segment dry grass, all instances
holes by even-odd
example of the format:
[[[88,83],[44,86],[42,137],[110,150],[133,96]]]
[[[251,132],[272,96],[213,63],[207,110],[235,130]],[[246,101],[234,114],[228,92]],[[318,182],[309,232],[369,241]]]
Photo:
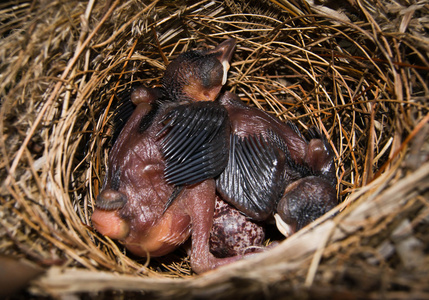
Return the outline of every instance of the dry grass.
[[[11,1],[0,6],[0,79],[1,108],[0,113],[1,182],[0,199],[0,253],[32,261],[48,270],[46,276],[32,283],[32,292],[53,295],[108,289],[137,293],[142,291],[159,297],[184,296],[273,296],[285,293],[298,299],[316,295],[345,297],[388,298],[429,297],[427,282],[429,275],[429,196],[428,86],[429,78],[429,5],[423,1],[404,4],[394,1],[349,1],[341,8],[327,0],[324,7],[301,1],[271,0],[263,6],[254,1],[218,1],[201,0],[185,6],[179,1],[90,1],[86,3],[74,1]],[[227,37],[235,37],[238,43],[226,88],[239,94],[242,99],[283,119],[293,120],[303,132],[314,126],[329,136],[336,153],[341,203],[336,210],[341,211],[333,220],[320,220],[268,252],[198,277],[192,276],[185,256],[179,251],[168,259],[147,261],[130,257],[120,245],[95,233],[91,228],[90,219],[95,197],[98,193],[110,144],[112,114],[121,92],[134,84],[157,85],[167,63],[183,51],[217,44]]]

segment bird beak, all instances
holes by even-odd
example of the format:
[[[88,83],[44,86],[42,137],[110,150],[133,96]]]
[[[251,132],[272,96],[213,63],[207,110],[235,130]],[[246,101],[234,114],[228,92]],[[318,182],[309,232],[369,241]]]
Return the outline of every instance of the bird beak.
[[[280,216],[280,215],[276,213],[274,216],[277,228],[285,237],[287,237],[291,236],[294,232],[293,228],[285,222],[283,220]]]
[[[208,53],[218,53],[217,57],[221,63],[223,67],[223,74],[222,85],[226,84],[227,78],[227,73],[230,67],[229,63],[232,57],[233,53],[235,49],[236,43],[235,39],[231,38],[220,44]]]

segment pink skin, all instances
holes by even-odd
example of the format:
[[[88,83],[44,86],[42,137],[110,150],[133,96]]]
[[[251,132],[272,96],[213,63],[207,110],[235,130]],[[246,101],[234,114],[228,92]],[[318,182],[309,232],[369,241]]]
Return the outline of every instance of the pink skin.
[[[329,152],[321,139],[312,139],[308,142],[294,131],[288,124],[284,123],[265,112],[256,108],[244,105],[236,95],[226,91],[219,101],[228,111],[231,122],[232,132],[230,133],[243,137],[250,135],[263,135],[265,138],[270,130],[280,136],[287,145],[290,154],[293,160],[298,164],[305,164],[315,171],[321,173],[328,174],[334,177],[333,154]]]
[[[308,146],[306,141],[299,136],[295,131],[286,124],[272,117],[264,111],[244,105],[235,94],[226,91],[220,99],[220,103],[227,108],[231,123],[232,133],[242,137],[250,135],[258,135],[260,134],[266,138],[269,130],[273,130],[282,137],[287,144],[292,158],[298,163],[304,163]]]
[[[240,255],[224,258],[217,258],[210,251],[209,239],[212,227],[216,195],[215,180],[209,179],[194,185],[185,187],[169,208],[164,212],[165,206],[174,189],[173,185],[167,183],[164,178],[165,162],[159,147],[161,137],[155,135],[165,126],[160,121],[170,107],[164,104],[148,128],[141,132],[141,120],[151,111],[151,104],[160,96],[155,89],[138,88],[131,95],[132,102],[136,105],[136,109],[122,130],[109,155],[108,168],[102,191],[97,198],[96,207],[92,216],[93,227],[102,234],[121,241],[130,252],[140,256],[161,256],[171,252],[191,237],[192,243],[190,253],[192,269],[198,274],[235,261],[244,257]],[[237,104],[236,95],[226,92],[219,102],[228,110],[233,132],[238,135],[260,134],[266,137],[268,130],[274,130],[286,143],[292,158],[298,164],[307,163],[317,169],[331,171],[330,156],[323,152],[323,145],[316,141],[309,144],[303,139],[289,126],[271,117],[263,111]],[[164,87],[172,87],[171,95],[182,95],[185,100],[214,101],[220,90],[223,83],[222,69],[225,61],[231,59],[232,53],[233,41],[227,40],[212,51],[220,54],[216,57],[223,65],[217,67],[208,86],[205,82],[193,77],[193,73],[186,71],[193,68],[184,62],[172,62],[172,68],[167,68],[163,83]],[[175,67],[181,67],[180,71],[173,73]],[[288,211],[287,205],[280,208]],[[179,76],[179,80],[172,75]],[[318,157],[323,158],[321,163]],[[247,225],[244,219],[243,224]]]
[[[173,186],[166,183],[163,177],[165,165],[158,146],[159,137],[154,136],[163,126],[158,119],[154,120],[151,127],[143,133],[138,132],[140,121],[150,110],[150,103],[158,97],[148,89],[140,88],[132,93],[132,100],[137,106],[129,121],[124,127],[109,156],[109,168],[103,189],[97,200],[97,206],[92,217],[94,227],[102,234],[121,241],[130,252],[140,256],[161,256],[171,252],[191,237],[192,243],[190,254],[192,267],[195,272],[201,273],[242,258],[242,254],[226,258],[216,258],[210,251],[209,237],[212,229],[215,199],[215,184],[213,178],[185,189],[163,215],[165,204],[173,191]],[[241,107],[230,99],[236,99],[233,94],[228,93],[220,100],[229,112],[234,133],[243,136],[252,133],[266,134],[267,129],[282,128],[281,134],[289,135],[285,139],[293,150],[291,153],[298,162],[306,160],[322,169],[324,162],[328,158],[318,140],[310,141],[310,147],[289,127],[270,117],[264,112],[246,107]],[[278,208],[283,219],[290,220],[287,197],[283,197]],[[117,169],[121,173],[119,188],[113,188]],[[255,230],[255,226],[243,217],[240,224]],[[243,254],[246,247],[261,245],[247,242],[243,247]],[[286,191],[285,196],[295,187],[293,183]],[[294,222],[293,231],[299,229]],[[318,155],[326,158],[317,161]],[[230,224],[221,229],[231,228]],[[234,234],[243,234],[240,230]],[[234,249],[239,254],[241,250]],[[232,249],[232,245],[226,245]]]
[[[131,96],[131,100],[137,107],[122,130],[109,155],[108,168],[102,191],[97,198],[96,207],[92,216],[93,227],[102,234],[121,241],[130,252],[140,256],[161,256],[171,252],[186,241],[190,237],[192,241],[191,252],[191,267],[197,274],[240,259],[241,256],[219,259],[210,254],[209,243],[210,232],[212,225],[215,201],[215,180],[210,179],[194,185],[185,187],[169,208],[164,212],[165,206],[174,189],[173,185],[167,183],[164,178],[165,162],[159,147],[161,137],[155,135],[165,126],[160,122],[170,106],[164,104],[144,132],[140,131],[142,119],[150,112],[151,105],[159,96],[156,90],[142,88],[135,89]],[[169,96],[179,104],[182,96],[184,100],[203,101],[214,101],[223,85],[227,69],[224,65],[230,60],[235,44],[235,40],[227,40],[212,50],[205,52],[214,55],[211,59],[213,66],[212,73],[203,81],[193,72],[199,65],[194,65],[182,57],[172,62],[164,74],[163,85]]]
[[[159,118],[154,120],[151,127],[143,133],[138,133],[140,121],[148,112],[150,107],[147,102],[153,98],[141,93],[145,96],[134,99],[138,104],[128,123],[124,127],[109,156],[109,169],[103,186],[103,190],[97,198],[97,206],[92,216],[94,228],[102,234],[121,241],[129,251],[137,255],[155,257],[170,253],[190,237],[192,238],[191,261],[192,269],[198,274],[236,260],[242,257],[233,257],[221,259],[215,257],[210,253],[209,244],[209,234],[212,226],[215,198],[215,183],[213,179],[185,188],[163,215],[163,211],[166,203],[173,190],[173,186],[166,183],[163,177],[164,163],[161,153],[157,146],[159,137],[154,136],[164,126],[159,124]],[[120,172],[120,179],[115,179],[116,172]],[[115,187],[115,180],[119,180],[119,187]],[[125,199],[122,204],[118,204],[118,199]]]
[[[289,234],[292,234],[319,217],[331,209],[337,204],[337,200],[335,186],[335,167],[332,153],[321,139],[312,139],[309,143],[298,134],[287,124],[281,122],[265,112],[255,108],[246,106],[241,102],[237,96],[226,91],[220,99],[220,103],[227,109],[231,122],[231,133],[243,137],[251,135],[260,135],[267,137],[269,131],[275,132],[280,137],[287,146],[290,156],[297,165],[304,165],[311,169],[316,176],[312,176],[296,179],[288,180],[283,194],[277,206],[277,211],[283,220],[290,228]],[[286,165],[286,175],[288,177],[288,170]],[[245,208],[239,207],[240,210],[245,211]],[[285,159],[284,155],[283,157],[279,157],[280,160]],[[234,201],[230,199],[226,201]]]

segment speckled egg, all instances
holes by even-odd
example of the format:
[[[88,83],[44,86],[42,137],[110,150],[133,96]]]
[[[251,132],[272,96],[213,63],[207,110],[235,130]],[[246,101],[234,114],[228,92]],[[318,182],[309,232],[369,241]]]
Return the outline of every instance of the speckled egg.
[[[214,214],[213,225],[210,238],[210,251],[217,257],[221,258],[246,254],[259,251],[260,250],[265,237],[265,231],[262,226],[246,217],[233,207],[218,197],[216,197],[215,213]]]

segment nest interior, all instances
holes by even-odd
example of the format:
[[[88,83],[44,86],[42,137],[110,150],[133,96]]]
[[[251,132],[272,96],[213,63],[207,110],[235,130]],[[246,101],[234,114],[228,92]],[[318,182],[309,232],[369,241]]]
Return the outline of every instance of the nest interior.
[[[110,290],[123,293],[164,297],[200,296],[221,297],[233,295],[256,298],[283,295],[298,298],[325,296],[384,298],[429,297],[427,282],[429,275],[429,139],[428,109],[429,89],[429,4],[424,1],[348,1],[341,4],[333,1],[162,1],[18,1],[0,4],[1,109],[0,114],[1,182],[0,247],[3,258],[22,264],[30,262],[36,277],[17,275],[24,283],[33,278],[26,292],[35,295],[56,295]],[[111,143],[113,112],[123,92],[136,85],[157,86],[168,62],[183,51],[213,46],[232,36],[238,42],[225,89],[237,93],[243,101],[269,112],[283,120],[292,120],[304,133],[314,126],[328,136],[336,155],[339,203],[334,218],[322,218],[267,252],[200,276],[192,275],[186,255],[179,251],[164,259],[143,259],[130,256],[121,245],[98,234],[92,229],[90,219],[96,196],[99,192]]]

